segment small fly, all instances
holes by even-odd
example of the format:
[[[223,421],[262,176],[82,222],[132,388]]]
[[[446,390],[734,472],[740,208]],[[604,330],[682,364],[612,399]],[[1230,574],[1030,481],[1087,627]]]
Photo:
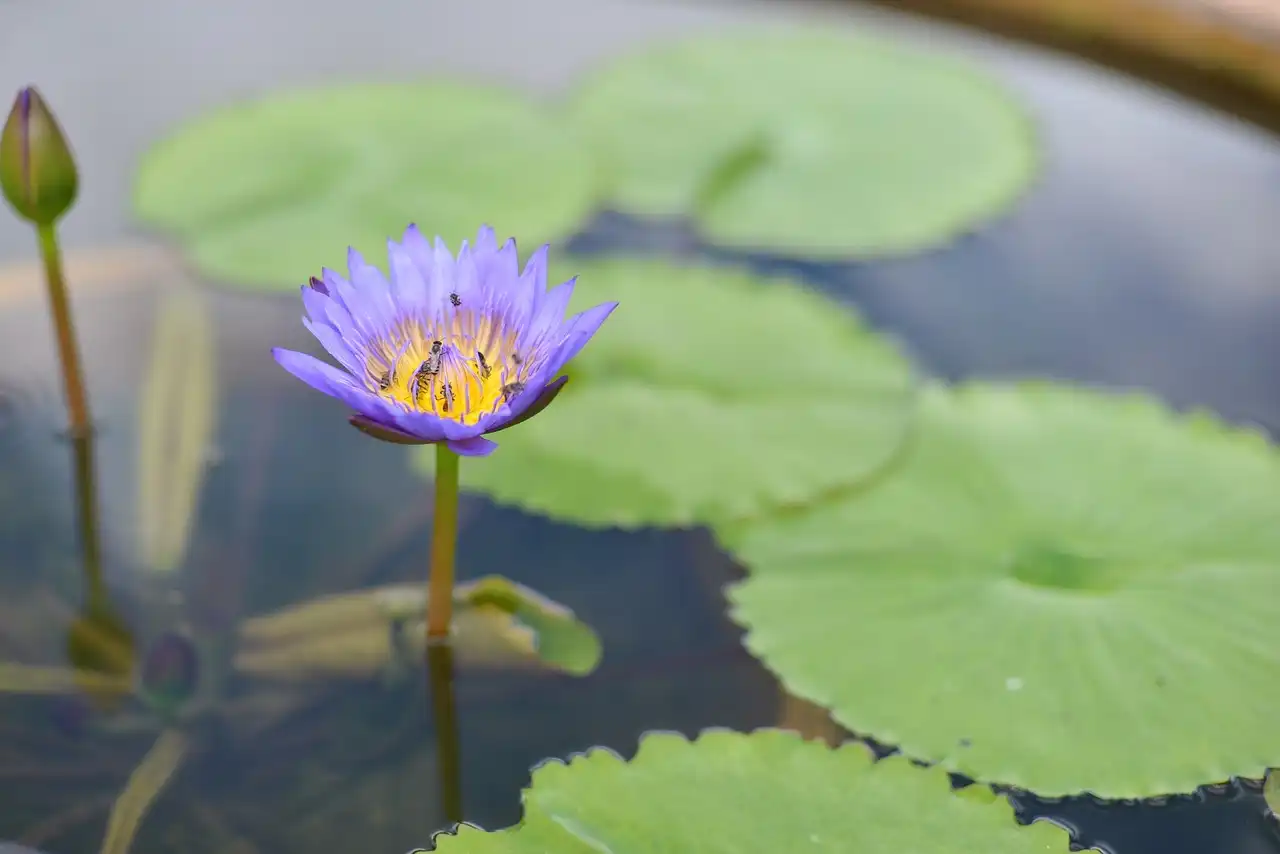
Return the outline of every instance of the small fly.
[[[443,354],[443,346],[441,340],[434,340],[432,344],[429,355],[419,368],[419,372],[424,372],[430,375],[439,374],[441,369]]]
[[[476,356],[480,371],[480,375],[482,379],[486,379],[491,375],[491,370],[482,351],[476,350]]]

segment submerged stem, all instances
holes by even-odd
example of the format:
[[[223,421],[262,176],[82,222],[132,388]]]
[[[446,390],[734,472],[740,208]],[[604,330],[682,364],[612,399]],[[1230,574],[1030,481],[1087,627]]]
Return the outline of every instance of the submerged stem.
[[[437,445],[434,515],[427,596],[427,642],[444,640],[449,634],[452,612],[458,513],[459,457],[442,442]]]
[[[70,426],[70,435],[74,438],[88,437],[90,430],[89,409],[66,284],[62,269],[61,255],[54,223],[45,223],[37,226],[38,241],[44,267],[47,288],[63,377],[64,391]]]

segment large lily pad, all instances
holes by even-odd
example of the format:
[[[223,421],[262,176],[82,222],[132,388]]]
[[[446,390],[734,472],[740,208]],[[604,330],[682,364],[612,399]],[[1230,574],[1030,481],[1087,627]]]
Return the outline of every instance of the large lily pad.
[[[748,735],[719,731],[706,732],[692,744],[676,734],[658,733],[645,736],[631,763],[604,749],[595,749],[564,763],[553,761],[538,767],[524,796],[525,817],[518,828],[488,834],[466,825],[456,834],[440,834],[433,841],[441,853],[530,854],[534,852],[641,854],[682,851],[727,854],[748,851],[843,851],[870,854],[927,851],[937,854],[1046,854],[1069,851],[1067,832],[1047,823],[1019,826],[1007,801],[955,797],[944,772],[917,768],[898,756],[875,763],[863,745],[851,743],[834,751],[789,732],[764,730]]]
[[[608,169],[613,205],[644,215],[693,214],[708,237],[723,244],[771,249],[809,257],[871,256],[909,252],[936,245],[1004,210],[1028,184],[1037,169],[1037,149],[1028,119],[1004,90],[973,67],[944,57],[907,51],[872,39],[824,31],[770,29],[694,38],[626,58],[589,79],[571,105],[571,118],[597,146]]]
[[[730,590],[734,617],[750,629],[745,642],[796,694],[830,709],[840,724],[979,779],[1016,785],[1050,797],[1089,791],[1112,799],[1184,792],[1234,776],[1258,777],[1280,754],[1280,524],[1280,456],[1259,434],[1230,428],[1202,413],[1179,418],[1149,399],[1040,385],[974,387],[929,389],[922,397],[916,437],[900,468],[863,495],[769,523],[721,533],[749,569],[748,579]]]
[[[415,221],[428,234],[440,234],[455,247],[484,223],[531,244],[569,236],[589,213],[595,199],[592,158],[563,123],[510,92],[449,83],[352,85],[286,93],[222,109],[194,121],[155,146],[142,162],[136,185],[135,211],[144,222],[178,235],[202,274],[231,284],[291,289],[324,266],[343,268],[348,245],[355,245],[372,261],[385,254],[385,241]]]
[[[615,299],[622,304],[570,368],[572,380],[560,398],[538,416],[497,436],[501,447],[493,456],[462,466],[463,485],[502,502],[588,526],[690,525],[754,517],[776,506],[804,503],[859,482],[887,461],[899,444],[910,416],[914,380],[907,362],[893,345],[864,327],[855,315],[794,284],[711,267],[681,267],[659,262],[622,260],[578,264],[577,307]],[[429,473],[434,455],[429,450],[418,454],[418,467]]]

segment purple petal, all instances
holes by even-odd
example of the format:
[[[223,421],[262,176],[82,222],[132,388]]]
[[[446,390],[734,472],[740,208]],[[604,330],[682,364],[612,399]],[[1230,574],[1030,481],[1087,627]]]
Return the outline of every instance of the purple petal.
[[[340,400],[356,411],[376,418],[384,413],[386,408],[380,398],[363,388],[356,385],[349,375],[326,363],[306,354],[277,347],[272,350],[273,356],[282,367],[313,388]]]
[[[513,418],[501,424],[486,431],[488,433],[495,433],[517,425],[535,416],[548,406],[560,392],[568,381],[569,376],[563,376],[545,386],[538,394],[536,398]]]
[[[475,252],[482,253],[488,254],[497,251],[497,241],[495,232],[493,228],[486,224],[479,228],[475,242]]]
[[[516,241],[511,237],[502,248],[491,253],[480,253],[477,249],[476,258],[478,277],[480,286],[491,292],[513,295],[513,292],[521,290],[517,285],[519,281],[519,261]]]
[[[527,283],[532,286],[536,294],[540,295],[545,292],[547,280],[547,258],[549,250],[549,244],[539,247],[530,257],[521,276],[522,283]]]
[[[465,298],[473,295],[476,291],[479,280],[477,260],[476,255],[464,240],[460,247],[454,266],[454,276],[450,292],[459,294]]]
[[[351,375],[345,373],[313,356],[280,347],[273,347],[270,352],[279,365],[318,392],[323,392],[344,402],[355,398],[360,405],[350,407],[354,410],[365,411],[364,399],[357,398],[356,394],[372,397],[372,395],[359,388],[352,382]]]
[[[314,322],[304,317],[303,324],[312,334],[332,357],[338,361],[345,369],[353,375],[362,370],[362,365],[336,330],[322,322]]]
[[[563,342],[548,364],[555,366],[548,369],[548,373],[555,373],[577,355],[617,306],[618,302],[609,302],[594,307],[578,314],[565,323],[566,330]]]
[[[433,251],[430,243],[415,224],[410,224],[405,230],[402,241],[402,245],[414,263],[424,275],[429,271],[432,261]]]
[[[404,246],[388,239],[388,254],[392,297],[400,313],[414,315],[422,314],[427,305],[427,289],[419,268],[415,265],[412,253]]]
[[[342,303],[335,290],[326,295],[304,286],[302,292],[304,307],[313,321],[326,324],[334,329],[340,336],[345,337],[359,334],[350,314]],[[326,268],[323,272],[336,289],[338,282],[346,283]]]
[[[549,340],[554,347],[564,338],[565,312],[576,284],[576,278],[559,285],[548,292],[541,294],[536,294],[531,317],[523,326],[516,345],[521,350],[530,350]],[[558,366],[547,371],[552,374]]]
[[[556,328],[564,321],[567,308],[573,294],[578,277],[574,277],[538,297],[535,304],[535,313],[531,325],[540,330],[547,330]]]
[[[338,299],[335,285],[340,282],[347,282],[344,276],[329,268],[322,268],[321,278],[328,296],[335,299]]]
[[[404,432],[396,428],[371,419],[363,415],[357,414],[349,417],[349,423],[365,434],[385,442],[404,445],[414,445],[429,444],[433,441]]]
[[[498,447],[497,443],[480,436],[475,436],[468,439],[454,440],[447,441],[447,447],[455,453],[464,456],[476,457],[489,455]]]
[[[348,266],[351,284],[356,293],[356,298],[377,327],[381,329],[394,320],[395,308],[392,298],[390,284],[379,269],[367,263],[355,248],[351,247],[348,251]],[[357,309],[348,301],[348,306],[354,315]]]
[[[327,306],[332,302],[328,297],[326,292],[322,292],[309,285],[303,285],[301,289],[302,302],[309,317],[314,321],[325,323],[329,323],[327,316]]]
[[[399,431],[418,437],[427,442],[436,442],[448,439],[460,439],[478,435],[481,431],[474,425],[467,427],[455,421],[441,418],[430,412],[409,411],[397,408],[382,422],[395,427]]]
[[[428,306],[432,308],[443,305],[453,288],[454,268],[454,258],[441,238],[437,236],[433,245],[429,245],[426,250],[426,264],[420,269],[427,284],[426,301]]]

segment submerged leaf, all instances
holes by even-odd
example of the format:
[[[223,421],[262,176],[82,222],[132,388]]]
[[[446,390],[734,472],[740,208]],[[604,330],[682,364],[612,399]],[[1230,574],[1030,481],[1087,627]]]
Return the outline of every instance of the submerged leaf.
[[[591,526],[694,525],[761,516],[780,506],[805,503],[860,483],[892,457],[910,423],[915,381],[909,364],[892,343],[866,328],[855,314],[787,280],[757,278],[734,270],[629,260],[579,263],[556,273],[556,281],[579,273],[574,299],[583,307],[605,299],[621,302],[605,328],[574,361],[573,378],[559,398],[540,415],[502,434],[501,449],[490,458],[462,468],[462,485],[527,510]],[[431,453],[414,452],[419,472],[431,472]]]
[[[138,461],[138,519],[141,557],[144,565],[156,573],[170,573],[180,565],[187,547],[206,470],[205,461],[214,436],[217,388],[216,354],[209,306],[199,293],[183,290],[167,296],[155,324],[154,343],[140,403]]]
[[[942,243],[1009,207],[1036,173],[1038,154],[1030,122],[1007,92],[968,64],[925,52],[910,51],[867,37],[824,31],[768,29],[697,36],[622,59],[589,78],[571,106],[570,117],[600,150],[614,205],[644,216],[691,214],[713,242],[815,257],[872,256],[916,251]]]
[[[425,647],[425,591],[422,585],[398,585],[325,597],[248,620],[242,625],[235,667],[243,673],[276,681],[304,681],[331,677],[366,678],[397,666],[421,663]],[[456,585],[453,643],[458,666],[482,668],[547,668],[582,676],[594,668],[600,657],[600,643],[594,632],[564,608],[529,589],[498,577]]]
[[[486,576],[467,586],[459,597],[462,602],[478,608],[493,606],[513,618],[517,624],[527,627],[532,634],[534,651],[543,663],[576,676],[585,676],[598,667],[602,654],[602,648],[598,637],[590,627],[576,619],[572,611],[542,596],[532,589],[498,576]]]
[[[524,819],[518,827],[487,834],[471,826],[434,837],[435,849],[443,854],[541,854],[554,851],[560,854],[651,854],[655,852],[930,852],[934,854],[1064,854],[1070,849],[1067,832],[1044,821],[1021,827],[1005,799],[986,803],[953,796],[947,775],[939,769],[921,769],[899,755],[875,763],[865,746],[855,742],[834,750],[787,732],[763,729],[749,735],[709,730],[692,743],[677,734],[654,733],[643,736],[636,757],[629,762],[601,747],[564,761],[548,761],[534,770],[531,786],[524,793]]]
[[[142,162],[135,191],[135,210],[143,221],[180,236],[204,275],[245,287],[293,290],[323,266],[341,270],[349,244],[373,259],[384,254],[386,240],[413,221],[455,246],[487,222],[500,234],[516,234],[526,248],[570,235],[590,212],[596,198],[593,159],[566,124],[514,93],[453,83],[346,85],[282,93],[254,102],[227,107],[196,120],[153,148]]]
[[[186,736],[181,731],[168,729],[162,732],[153,746],[130,776],[125,787],[113,805],[100,854],[128,854],[137,831],[147,812],[178,770],[187,753],[188,745]]]
[[[132,689],[131,680],[127,677],[98,672],[58,667],[51,667],[0,662],[0,694],[73,694],[83,691],[97,695],[127,695]]]
[[[1280,751],[1275,715],[1280,702],[1280,454],[1256,433],[1233,429],[1201,413],[1180,418],[1149,399],[1035,384],[928,389],[914,443],[894,474],[860,496],[720,534],[748,570],[747,578],[729,590],[734,618],[749,629],[744,642],[795,694],[824,706],[847,728],[979,780],[1015,785],[1049,797],[1090,792],[1112,799],[1185,792],[1236,776],[1257,778]]]

